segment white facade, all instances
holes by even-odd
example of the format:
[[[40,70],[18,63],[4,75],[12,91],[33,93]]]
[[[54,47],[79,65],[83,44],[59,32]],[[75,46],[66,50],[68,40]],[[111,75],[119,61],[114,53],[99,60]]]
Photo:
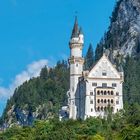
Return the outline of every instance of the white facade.
[[[82,76],[83,68],[84,59],[82,57],[83,41],[84,43],[83,35],[79,32],[78,28],[78,24],[76,20],[75,23],[73,31],[73,36],[70,41],[69,48],[70,46],[71,54],[69,59],[70,69],[70,88],[69,92],[70,90],[69,99],[69,118],[71,118],[76,119],[77,117],[77,107],[79,104],[79,95],[77,93],[79,92],[77,88],[79,81],[79,77],[81,77]]]
[[[85,119],[92,116],[95,117],[100,116],[102,117],[106,115],[106,111],[109,106],[111,108],[113,113],[115,113],[121,109],[123,109],[123,99],[122,95],[123,79],[123,72],[118,72],[116,68],[111,63],[106,55],[104,54],[94,67],[89,72],[87,71],[83,71],[83,66],[84,60],[82,56],[82,52],[84,40],[83,34],[78,30],[78,24],[76,20],[74,27],[72,36],[70,42],[70,48],[71,52],[69,60],[70,68],[70,89],[68,92],[68,100],[69,114],[69,118],[76,119],[78,118]]]

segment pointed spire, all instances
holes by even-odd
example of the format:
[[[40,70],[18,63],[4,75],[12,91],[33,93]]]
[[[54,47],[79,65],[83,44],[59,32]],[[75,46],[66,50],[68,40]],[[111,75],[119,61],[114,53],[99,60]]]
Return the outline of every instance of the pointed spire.
[[[80,36],[79,35],[79,33],[78,20],[76,15],[75,20],[74,27],[73,28],[71,38],[76,37]]]

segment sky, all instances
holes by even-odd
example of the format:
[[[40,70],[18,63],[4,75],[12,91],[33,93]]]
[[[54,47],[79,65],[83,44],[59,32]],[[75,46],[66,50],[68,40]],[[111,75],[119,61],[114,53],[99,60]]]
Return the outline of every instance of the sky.
[[[107,31],[110,21],[109,17],[110,17],[116,2],[116,0],[0,0],[0,64],[0,115],[1,115],[6,104],[7,99],[13,94],[15,88],[22,84],[24,81],[28,80],[32,77],[37,77],[39,74],[41,68],[47,65],[51,67],[55,65],[58,60],[67,59],[69,56],[69,47],[68,45],[72,30],[74,22],[75,15],[77,15],[79,24],[83,30],[85,41],[83,52],[85,54],[91,42],[95,50],[98,41],[99,42],[105,31]]]

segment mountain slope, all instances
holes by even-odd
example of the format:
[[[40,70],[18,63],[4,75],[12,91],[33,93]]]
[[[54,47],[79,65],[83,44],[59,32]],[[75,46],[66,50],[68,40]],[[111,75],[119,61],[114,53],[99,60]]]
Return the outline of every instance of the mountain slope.
[[[107,32],[104,36],[99,44],[98,44],[96,52],[97,51],[98,53],[98,50],[103,50],[100,48],[104,47],[108,49],[109,51],[107,52],[114,55],[112,56],[115,60],[117,56],[123,56],[123,58],[126,58],[128,54],[130,56],[135,56],[139,55],[140,51],[140,1],[138,0],[119,0],[117,3],[110,19],[111,19],[111,23]]]
[[[140,84],[139,86],[140,78],[140,1],[138,0],[119,0],[116,5],[112,14],[111,21],[111,23],[108,29],[108,30],[104,35],[100,42],[97,46],[95,55],[97,60],[100,58],[103,52],[104,48],[106,49],[106,52],[112,62],[112,63],[116,64],[119,69],[123,70],[125,75],[124,78],[124,85],[123,89],[124,97],[124,101],[125,105],[128,104],[132,104],[136,102],[140,104]]]
[[[45,119],[50,118],[54,116],[58,116],[59,110],[61,106],[67,104],[66,92],[67,92],[69,85],[69,70],[66,62],[62,61],[57,63],[56,67],[52,68],[48,70],[48,68],[43,68],[40,74],[40,77],[34,78],[26,82],[15,90],[14,94],[8,101],[2,117],[1,120],[1,124],[5,123],[8,126],[13,123],[18,123],[22,125],[30,125],[34,119]]]

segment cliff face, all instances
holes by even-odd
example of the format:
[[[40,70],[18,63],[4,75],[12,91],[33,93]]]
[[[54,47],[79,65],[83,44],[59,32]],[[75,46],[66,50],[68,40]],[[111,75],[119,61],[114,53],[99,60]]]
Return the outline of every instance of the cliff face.
[[[111,23],[107,33],[105,33],[104,37],[101,41],[97,48],[98,50],[100,47],[104,47],[107,48],[111,56],[111,54],[113,54],[113,58],[121,57],[125,58],[127,55],[132,56],[137,56],[140,52],[140,1],[138,0],[119,0],[116,5],[111,18]]]

